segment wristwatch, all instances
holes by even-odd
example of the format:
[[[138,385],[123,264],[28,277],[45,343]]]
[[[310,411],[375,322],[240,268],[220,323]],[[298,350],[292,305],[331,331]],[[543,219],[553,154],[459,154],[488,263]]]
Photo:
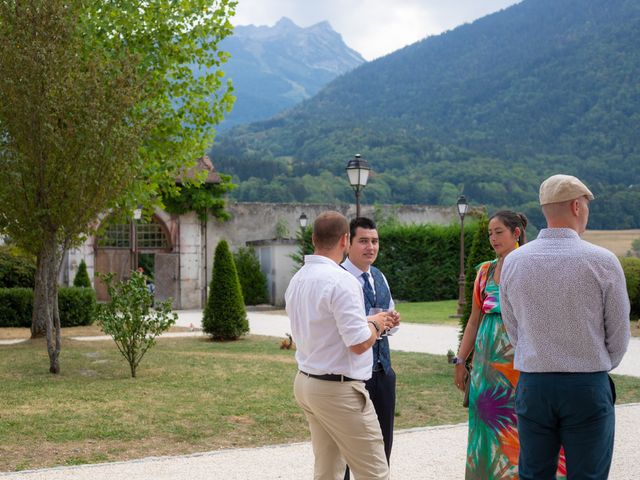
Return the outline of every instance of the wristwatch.
[[[465,360],[460,358],[456,356],[456,357],[453,358],[451,362],[452,364],[456,365],[465,363]]]
[[[374,327],[376,331],[378,336],[380,336],[381,332],[381,330],[377,323],[374,321],[369,320],[368,323],[372,324]]]

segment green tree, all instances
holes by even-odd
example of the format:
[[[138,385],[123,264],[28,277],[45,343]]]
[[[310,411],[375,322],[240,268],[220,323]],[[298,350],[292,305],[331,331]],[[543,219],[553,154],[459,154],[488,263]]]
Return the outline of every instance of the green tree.
[[[164,209],[169,213],[182,214],[191,211],[195,211],[201,222],[206,222],[209,214],[220,220],[228,220],[229,214],[224,210],[225,202],[223,195],[231,190],[236,186],[231,183],[231,177],[228,175],[220,174],[221,183],[186,183],[177,187],[178,192],[166,192],[163,198]]]
[[[97,317],[102,330],[107,334],[113,337],[119,351],[129,363],[131,376],[135,378],[138,366],[145,354],[155,343],[155,338],[170,328],[177,321],[177,315],[171,311],[172,299],[158,302],[152,307],[154,301],[153,295],[148,289],[146,283],[146,276],[142,273],[133,271],[131,277],[128,281],[113,285],[113,274],[104,275],[100,278],[107,284],[110,301],[106,304],[99,307]]]
[[[58,373],[61,342],[57,295],[57,279],[63,252],[91,232],[100,215],[110,211],[126,215],[138,202],[151,203],[159,191],[172,191],[177,173],[202,155],[213,139],[214,127],[234,103],[230,85],[223,87],[223,73],[218,69],[227,57],[216,45],[233,30],[229,20],[235,9],[235,0],[193,0],[188,2],[116,0],[109,2],[86,2],[79,0],[0,0],[0,170],[4,173],[0,188],[0,230],[37,259],[32,337],[46,335],[51,373]]]
[[[304,229],[300,229],[296,231],[297,251],[289,256],[294,260],[296,266],[295,271],[296,271],[304,265],[304,259],[305,255],[311,255],[314,251],[314,247],[312,241],[313,227],[307,227]]]
[[[76,287],[91,288],[91,284],[87,269],[86,263],[83,258],[79,265],[78,270],[74,278],[73,282],[73,286]]]
[[[248,248],[240,248],[234,255],[234,259],[241,287],[245,305],[254,305],[268,302],[267,285],[267,279],[260,269],[260,265],[255,249],[247,247]]]
[[[233,257],[225,240],[221,240],[218,244],[215,251],[212,278],[209,288],[209,298],[203,314],[203,329],[215,340],[235,340],[249,331],[249,326],[243,299],[241,287]]]

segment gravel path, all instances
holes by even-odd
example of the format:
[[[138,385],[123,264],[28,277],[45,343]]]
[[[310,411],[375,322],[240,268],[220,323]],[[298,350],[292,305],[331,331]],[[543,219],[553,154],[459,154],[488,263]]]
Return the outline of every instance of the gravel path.
[[[35,480],[251,480],[301,479],[313,477],[313,456],[310,444],[305,442],[248,449],[228,449],[183,456],[146,458],[134,461],[37,470],[14,473],[0,473],[0,478]],[[460,424],[395,431],[391,479],[396,480],[458,480],[464,477],[467,424]],[[610,480],[624,480],[640,478],[640,464],[637,460],[638,442],[640,427],[640,403],[616,406],[616,441]],[[391,349],[396,350],[420,352],[444,355],[449,348],[457,347],[457,329],[453,327],[405,324],[397,335],[391,338]],[[272,313],[249,312],[251,333],[285,338],[285,332],[290,332],[289,322],[286,316]],[[614,373],[640,377],[640,339],[633,338],[625,359]],[[199,329],[202,311],[180,311],[178,325]],[[202,335],[198,330],[171,336]]]
[[[243,480],[311,479],[313,475],[313,456],[310,444],[306,442],[249,449],[220,450],[206,453],[183,456],[149,458],[133,461],[38,470],[16,473],[0,473],[0,478],[31,480]],[[464,477],[465,451],[467,424],[413,429],[395,432],[391,480],[458,480]],[[631,404],[616,407],[616,442],[610,480],[628,480],[640,478],[640,464],[637,460],[638,429],[640,425],[640,404]]]

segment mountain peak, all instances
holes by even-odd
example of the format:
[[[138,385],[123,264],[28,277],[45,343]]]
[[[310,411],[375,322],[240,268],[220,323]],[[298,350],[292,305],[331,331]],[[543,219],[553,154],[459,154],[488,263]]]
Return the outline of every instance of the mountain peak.
[[[299,30],[300,28],[299,26],[295,24],[292,20],[287,17],[281,17],[276,23],[273,28],[275,29],[282,30],[286,29],[287,30],[293,30],[291,29]]]

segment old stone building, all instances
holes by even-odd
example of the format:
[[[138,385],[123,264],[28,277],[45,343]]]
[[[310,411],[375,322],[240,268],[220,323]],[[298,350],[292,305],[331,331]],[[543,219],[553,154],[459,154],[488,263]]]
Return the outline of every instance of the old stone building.
[[[251,245],[257,251],[263,272],[267,276],[270,303],[281,306],[285,289],[296,267],[290,256],[298,248],[295,239],[300,215],[304,213],[311,224],[317,215],[328,209],[340,211],[349,218],[355,217],[355,206],[349,205],[243,203],[229,202],[227,209],[231,216],[230,220],[224,222],[211,218],[202,223],[193,212],[182,215],[171,215],[158,209],[149,222],[137,221],[109,227],[100,238],[90,237],[80,248],[69,251],[64,259],[61,284],[71,284],[81,260],[85,260],[100,300],[106,299],[106,290],[100,281],[95,281],[94,273],[114,272],[118,278],[127,278],[136,265],[142,265],[148,274],[153,276],[157,298],[162,299],[170,297],[174,299],[174,307],[178,309],[198,309],[204,306],[213,263],[214,250],[219,240],[226,239],[232,250]],[[400,206],[364,206],[361,215],[373,217],[377,213],[392,215],[402,223],[430,223],[447,224],[458,219],[454,208],[412,205]]]

